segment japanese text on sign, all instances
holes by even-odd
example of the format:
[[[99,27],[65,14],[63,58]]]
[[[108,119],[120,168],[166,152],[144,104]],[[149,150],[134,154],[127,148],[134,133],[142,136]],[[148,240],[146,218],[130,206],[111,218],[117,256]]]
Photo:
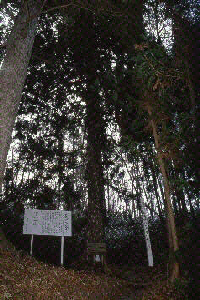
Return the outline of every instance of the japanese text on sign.
[[[24,219],[23,234],[47,235],[64,236],[70,236],[72,235],[71,216],[71,211],[53,210],[45,210],[29,209],[25,209]]]

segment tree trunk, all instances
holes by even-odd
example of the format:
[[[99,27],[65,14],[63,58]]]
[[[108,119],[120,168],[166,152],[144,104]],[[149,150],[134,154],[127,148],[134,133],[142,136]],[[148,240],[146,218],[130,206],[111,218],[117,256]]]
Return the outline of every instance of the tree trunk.
[[[106,206],[105,199],[104,182],[102,160],[102,153],[104,146],[105,131],[101,108],[99,102],[100,102],[98,98],[100,96],[94,91],[90,90],[90,86],[89,84],[87,94],[85,98],[87,114],[86,121],[86,126],[88,135],[87,138],[87,170],[88,192],[88,220],[89,224],[88,233],[88,243],[102,243],[104,240],[104,227],[106,215]]]
[[[99,262],[99,257],[101,257],[101,261],[102,267],[106,273],[107,269],[106,258],[106,247],[103,253],[97,251],[97,249],[91,253],[90,245],[96,245],[97,247],[101,245],[105,245],[104,241],[105,237],[106,206],[105,198],[104,181],[103,171],[102,156],[102,152],[104,147],[105,137],[105,131],[104,122],[103,118],[100,104],[99,95],[90,89],[90,84],[85,98],[87,115],[86,120],[86,126],[88,135],[87,138],[87,164],[86,175],[88,187],[88,233],[87,256],[90,263]]]
[[[1,144],[0,153],[0,195],[2,191],[2,187],[6,165],[8,151],[12,140],[12,133],[16,118],[19,104],[21,99],[23,89],[27,74],[27,69],[31,55],[37,24],[37,18],[41,13],[44,2],[41,0],[31,0],[29,1],[24,1],[22,6],[16,19],[12,30],[7,42],[6,51],[6,55],[0,71],[0,146]],[[4,247],[6,243],[9,246],[9,242],[5,243],[6,239],[1,229],[0,230],[0,246]]]
[[[153,181],[153,185],[155,194],[156,197],[158,210],[160,219],[161,221],[163,218],[162,210],[161,208],[160,197],[158,191],[158,187],[156,177],[155,171],[153,165],[153,161],[151,165],[150,163],[151,172]]]
[[[169,223],[168,225],[169,231],[169,239],[172,239],[173,248],[172,250],[170,246],[170,250],[173,251],[172,256],[173,257],[170,257],[171,270],[170,275],[170,279],[172,282],[177,278],[179,277],[179,264],[176,259],[175,260],[174,254],[179,248],[178,244],[178,240],[176,231],[174,215],[171,203],[170,196],[170,187],[168,178],[166,170],[162,156],[162,154],[159,147],[159,140],[157,132],[156,125],[153,119],[152,118],[152,113],[151,108],[149,104],[147,104],[147,107],[148,113],[151,119],[151,124],[153,132],[154,139],[155,141],[155,145],[157,152],[158,157],[158,161],[161,171],[163,177],[165,198],[167,211],[166,211]]]
[[[0,73],[0,112],[1,116],[0,121],[0,143],[1,147],[0,154],[0,194],[2,190],[2,186],[6,165],[6,161],[8,152],[12,138],[12,133],[16,118],[19,104],[22,96],[22,92],[27,74],[27,68],[31,55],[33,43],[34,41],[37,23],[37,18],[40,14],[44,3],[40,0],[36,1],[31,0],[22,6],[16,20],[6,46],[6,54]]]

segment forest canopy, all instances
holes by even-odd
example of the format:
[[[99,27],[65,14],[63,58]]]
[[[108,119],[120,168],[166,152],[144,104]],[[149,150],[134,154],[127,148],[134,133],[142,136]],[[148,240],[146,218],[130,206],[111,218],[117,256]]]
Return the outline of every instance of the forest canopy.
[[[87,243],[107,243],[108,260],[128,263],[125,250],[138,246],[140,250],[133,256],[128,258],[138,263],[147,258],[141,218],[144,214],[142,207],[144,201],[145,214],[149,222],[150,234],[157,264],[164,260],[168,262],[171,282],[180,277],[184,263],[188,259],[189,249],[196,238],[196,219],[199,214],[199,184],[200,180],[199,133],[200,124],[199,81],[200,68],[199,47],[200,21],[198,1],[169,0],[159,1],[144,0],[140,1],[40,1],[1,1],[0,25],[1,31],[0,41],[1,91],[1,167],[2,195],[0,204],[1,224],[6,234],[20,248],[29,249],[28,240],[22,235],[21,228],[25,208],[44,209],[63,209],[72,211],[73,216],[74,236],[69,243],[78,250],[73,254],[65,252],[68,265],[81,256]],[[57,241],[52,241],[52,250],[59,247]],[[54,251],[49,255],[51,262]],[[19,235],[22,242],[17,242]],[[38,238],[38,246],[42,240]]]

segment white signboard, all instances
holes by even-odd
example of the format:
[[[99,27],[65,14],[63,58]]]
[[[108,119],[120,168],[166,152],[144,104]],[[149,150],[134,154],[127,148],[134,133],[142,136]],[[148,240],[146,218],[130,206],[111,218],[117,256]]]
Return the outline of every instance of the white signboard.
[[[25,209],[24,219],[23,234],[42,235],[65,236],[72,236],[72,227],[71,223],[72,223],[71,211],[53,210],[47,210],[29,209]]]

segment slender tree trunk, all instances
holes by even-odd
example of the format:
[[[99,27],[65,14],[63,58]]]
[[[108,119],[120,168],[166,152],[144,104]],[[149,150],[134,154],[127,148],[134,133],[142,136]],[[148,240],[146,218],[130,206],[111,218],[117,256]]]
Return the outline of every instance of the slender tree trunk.
[[[42,0],[32,0],[28,1],[24,1],[16,20],[6,46],[6,54],[0,73],[0,143],[1,147],[0,152],[0,194],[2,190],[2,184],[6,165],[6,161],[8,152],[12,138],[12,133],[18,109],[22,94],[22,92],[27,74],[27,68],[31,55],[37,24],[37,18],[40,14],[44,3]]]
[[[171,259],[173,259],[172,268],[170,276],[170,280],[173,282],[175,279],[179,277],[179,264],[176,260],[174,256],[174,252],[175,252],[179,249],[175,223],[174,215],[171,203],[170,194],[170,187],[168,178],[164,163],[161,152],[160,153],[159,142],[159,138],[157,132],[156,125],[153,119],[152,118],[152,113],[151,108],[149,104],[147,104],[147,107],[148,113],[151,119],[151,124],[153,132],[153,134],[155,142],[155,146],[157,151],[158,159],[159,164],[163,178],[164,184],[164,189],[166,205],[167,211],[166,211],[168,218],[168,222],[169,222],[168,226],[170,233],[169,231],[169,236],[172,240],[173,248],[173,255]]]
[[[161,219],[162,221],[163,217],[160,201],[160,195],[159,197],[157,182],[154,168],[153,167],[153,162],[150,166],[152,175],[153,181],[154,190],[157,201],[157,205],[160,219]]]
[[[134,220],[136,217],[136,210],[135,203],[135,199],[132,199],[132,212]],[[133,177],[132,179],[132,185],[131,194],[133,195],[134,186]]]
[[[192,199],[188,186],[186,186],[185,190],[186,188],[186,192],[188,199],[190,208],[190,212],[193,218],[195,218],[195,211],[192,203]],[[183,177],[185,181],[186,179],[184,173],[183,172]]]
[[[173,244],[171,232],[170,225],[169,216],[167,212],[167,208],[166,199],[165,195],[163,191],[163,187],[159,179],[158,182],[161,193],[164,205],[164,207],[166,214],[166,225],[168,236],[168,241],[169,247],[170,257],[171,257],[173,250]]]
[[[180,184],[176,184],[176,180],[181,179],[181,175],[175,160],[172,164],[171,162],[172,175],[174,180],[173,180],[175,184],[173,184],[174,191],[175,197],[176,195],[176,200],[178,201],[180,212],[184,220],[184,222],[187,221],[188,210],[186,204],[185,195],[184,191],[182,187],[180,187]]]
[[[154,212],[153,201],[152,196],[149,202],[148,200],[148,203],[147,202],[146,206],[149,210],[151,217],[152,221],[154,217]],[[150,195],[149,197],[144,186],[142,186],[142,189],[145,195],[147,201],[148,199],[149,200]]]
[[[174,197],[172,197],[172,201],[175,214],[176,215],[178,216],[180,209],[181,211],[180,204],[176,198]]]
[[[110,197],[110,193],[109,182],[109,178],[108,169],[106,173],[107,181],[107,197],[108,211],[112,210],[111,209],[111,205],[110,200],[111,202]]]

